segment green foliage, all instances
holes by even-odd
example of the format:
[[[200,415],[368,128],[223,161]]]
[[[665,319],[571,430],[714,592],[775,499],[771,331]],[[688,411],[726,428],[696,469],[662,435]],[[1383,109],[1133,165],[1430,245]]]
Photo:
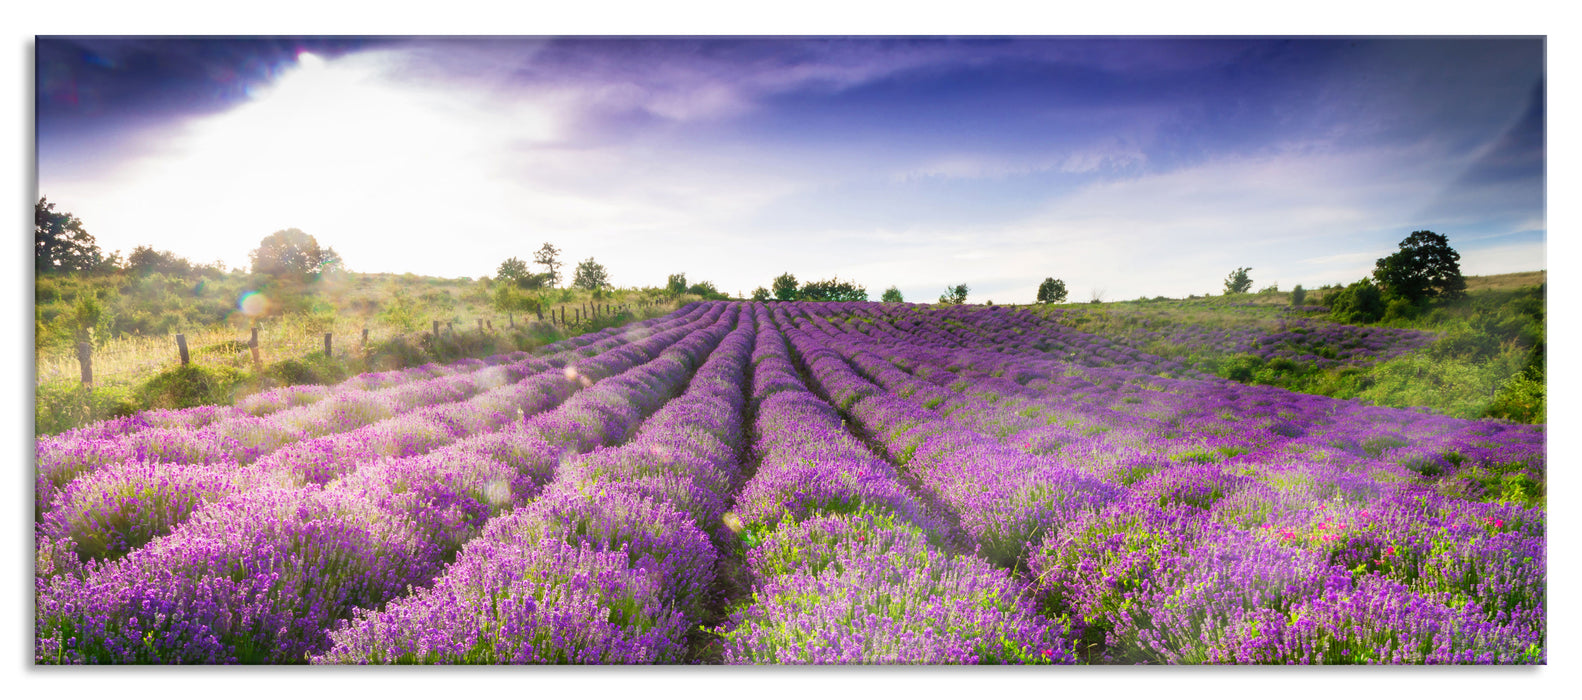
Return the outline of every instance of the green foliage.
[[[1404,299],[1415,304],[1434,299],[1455,299],[1464,296],[1466,285],[1459,267],[1459,254],[1448,245],[1448,237],[1424,230],[1414,232],[1400,243],[1400,251],[1377,260],[1373,276],[1389,296]]]
[[[1306,299],[1306,290],[1299,284],[1294,286],[1291,292],[1291,306],[1299,306],[1303,305]]]
[[[528,269],[525,262],[513,256],[502,262],[496,272],[496,277],[501,280],[509,281],[520,287],[528,287],[528,280],[534,276]]]
[[[970,290],[967,284],[959,284],[954,287],[947,287],[944,294],[939,297],[938,303],[943,304],[965,304]]]
[[[41,197],[35,207],[35,272],[41,274],[58,272],[87,271],[98,266],[104,258],[94,239],[83,227],[82,221],[68,212],[55,212],[55,204]]]
[[[492,300],[492,305],[495,310],[502,313],[532,313],[540,309],[540,303],[536,298],[523,293],[512,285],[502,285],[497,288]]]
[[[787,272],[773,279],[772,287],[774,298],[781,301],[795,301],[798,297],[798,284],[795,276]]]
[[[762,286],[755,288],[751,297],[753,301],[764,302],[770,300],[771,294],[769,290]]]
[[[274,232],[260,241],[260,246],[249,253],[253,273],[280,278],[304,278],[327,271],[325,252],[314,237],[295,228]],[[331,263],[338,267],[341,263],[338,255],[331,258]]]
[[[163,371],[137,389],[138,398],[144,407],[174,409],[216,404],[230,404],[234,400],[236,387],[244,377],[239,370],[228,367],[213,367],[191,364]]]
[[[405,333],[410,333],[419,330],[423,324],[423,318],[419,304],[404,292],[397,291],[392,298],[376,315],[376,319]]]
[[[1253,282],[1247,273],[1253,268],[1247,267],[1243,267],[1232,271],[1227,277],[1224,283],[1225,294],[1239,294],[1248,292],[1251,288]]]
[[[1036,300],[1040,303],[1064,303],[1067,298],[1067,288],[1063,280],[1052,278],[1046,278],[1039,286]]]
[[[731,297],[719,291],[713,283],[708,281],[702,281],[687,288],[685,291],[691,294],[697,295],[706,300],[725,300]]]
[[[546,241],[535,254],[534,263],[545,267],[548,285],[552,287],[559,287],[561,280],[560,269],[562,265],[558,257],[561,251]]]
[[[610,286],[607,270],[602,265],[595,262],[594,258],[591,257],[577,265],[573,282],[573,287],[590,291],[603,289]]]
[[[666,291],[673,295],[678,295],[684,293],[687,289],[685,273],[671,274],[667,279]]]
[[[885,290],[882,295],[881,301],[887,303],[900,303],[904,302],[903,295],[896,286],[892,285]]]
[[[798,294],[800,299],[810,301],[867,301],[868,297],[866,290],[862,287],[852,282],[841,281],[836,277],[828,280],[810,281],[803,284]]]
[[[1325,299],[1330,307],[1331,318],[1337,322],[1356,324],[1374,323],[1383,318],[1386,308],[1381,290],[1368,279],[1364,278],[1335,293],[1327,295]]]
[[[148,245],[135,247],[127,260],[127,272],[140,276],[146,276],[153,273],[185,277],[194,272],[190,261],[180,257],[169,251],[157,251]]]
[[[53,382],[38,386],[35,395],[35,431],[39,434],[53,434],[93,422],[132,415],[144,408],[132,388],[123,386],[95,386],[90,389],[76,382]]]

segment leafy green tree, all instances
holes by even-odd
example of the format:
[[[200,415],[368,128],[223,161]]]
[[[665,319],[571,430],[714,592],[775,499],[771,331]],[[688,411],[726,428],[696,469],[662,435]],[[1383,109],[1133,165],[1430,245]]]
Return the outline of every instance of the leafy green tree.
[[[938,303],[945,304],[965,304],[970,290],[967,284],[959,284],[952,288],[948,287],[945,292],[940,296]]]
[[[805,282],[798,293],[798,297],[803,300],[816,301],[866,301],[868,297],[866,290],[862,287],[852,282],[840,281],[838,277],[827,280]]]
[[[1251,288],[1253,281],[1247,274],[1252,268],[1248,267],[1243,267],[1235,270],[1229,274],[1224,283],[1225,294],[1239,294],[1248,292]]]
[[[572,286],[577,288],[596,291],[609,287],[608,273],[605,267],[595,262],[594,258],[591,257],[579,263],[576,268]]]
[[[773,279],[772,287],[774,298],[781,301],[795,301],[798,297],[798,284],[795,276],[787,272]]]
[[[1291,305],[1296,306],[1302,306],[1306,297],[1306,290],[1299,284],[1294,286],[1291,292]]]
[[[1066,284],[1061,280],[1053,278],[1046,278],[1040,285],[1037,294],[1037,302],[1042,303],[1062,303],[1066,301],[1068,295]]]
[[[520,287],[529,287],[529,279],[535,276],[530,272],[526,263],[520,259],[513,256],[502,262],[498,268],[496,275],[497,279],[510,281]]]
[[[35,273],[83,271],[95,268],[102,261],[102,254],[94,239],[83,227],[82,221],[68,212],[55,212],[55,204],[41,197],[35,207]]]
[[[751,297],[753,301],[763,302],[767,301],[771,298],[771,294],[769,290],[762,286],[755,288]]]
[[[1427,230],[1414,232],[1401,242],[1397,252],[1376,261],[1373,277],[1388,296],[1404,299],[1414,304],[1439,298],[1452,299],[1465,295],[1465,281],[1459,267],[1460,254],[1449,246],[1447,237]]]
[[[678,295],[684,293],[687,289],[685,273],[672,274],[668,276],[666,290],[673,295]]]
[[[279,277],[299,276],[303,277],[323,271],[325,254],[314,237],[295,228],[275,232],[261,240],[260,246],[249,254],[253,273]]]
[[[881,301],[887,303],[900,303],[904,302],[903,295],[896,286],[892,285],[882,293]]]
[[[558,256],[562,252],[547,241],[535,254],[534,263],[545,267],[549,286],[558,287],[561,281],[560,270],[562,266]]]

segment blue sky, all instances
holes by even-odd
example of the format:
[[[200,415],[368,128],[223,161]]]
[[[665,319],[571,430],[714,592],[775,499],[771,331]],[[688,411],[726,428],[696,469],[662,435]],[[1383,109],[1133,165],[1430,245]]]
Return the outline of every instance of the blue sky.
[[[661,285],[672,272],[745,293],[788,270],[804,280],[837,276],[864,284],[873,297],[894,284],[912,301],[933,301],[948,285],[967,283],[973,301],[1028,302],[1045,276],[1065,280],[1075,300],[1218,293],[1232,268],[1251,266],[1256,288],[1355,281],[1415,229],[1447,234],[1470,275],[1546,269],[1545,43],[1542,39],[922,38],[421,38],[81,39],[40,37],[36,43],[38,192],[79,216],[106,251],[148,244],[198,260],[245,266],[248,251],[272,231],[294,226],[337,248],[353,270],[478,277],[551,241],[572,261],[595,257],[619,286]]]

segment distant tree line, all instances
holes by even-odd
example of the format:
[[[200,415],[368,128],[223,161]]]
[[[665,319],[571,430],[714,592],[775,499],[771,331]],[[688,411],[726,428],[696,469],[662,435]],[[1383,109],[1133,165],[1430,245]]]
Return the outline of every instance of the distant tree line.
[[[78,272],[122,272],[142,277],[158,274],[179,278],[217,277],[226,273],[223,262],[195,263],[172,252],[145,245],[136,246],[123,261],[119,250],[106,256],[80,219],[68,212],[56,211],[56,205],[42,196],[35,206],[35,273],[41,275]],[[344,262],[333,247],[322,247],[314,237],[295,228],[288,228],[266,236],[249,255],[252,273],[280,279],[309,278],[345,270]]]

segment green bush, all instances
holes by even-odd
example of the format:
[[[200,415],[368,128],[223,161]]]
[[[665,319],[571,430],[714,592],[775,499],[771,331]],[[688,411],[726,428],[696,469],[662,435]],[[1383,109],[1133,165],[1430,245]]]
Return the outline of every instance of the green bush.
[[[93,422],[131,415],[143,408],[130,388],[121,386],[95,387],[89,390],[78,383],[64,382],[55,382],[37,387],[35,398],[35,434],[53,434]]]
[[[1348,286],[1337,293],[1330,294],[1326,298],[1331,309],[1330,313],[1332,319],[1339,322],[1352,324],[1377,322],[1384,316],[1386,309],[1381,290],[1368,279],[1363,279]]]
[[[194,364],[190,364],[162,372],[137,388],[137,398],[145,408],[164,408],[169,409],[186,408],[214,404],[231,404],[237,387],[247,376],[239,370],[228,367],[210,367]]]

